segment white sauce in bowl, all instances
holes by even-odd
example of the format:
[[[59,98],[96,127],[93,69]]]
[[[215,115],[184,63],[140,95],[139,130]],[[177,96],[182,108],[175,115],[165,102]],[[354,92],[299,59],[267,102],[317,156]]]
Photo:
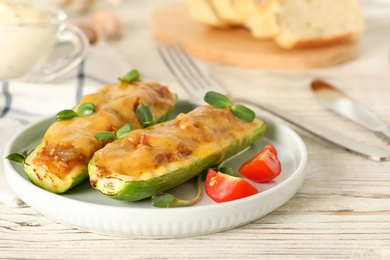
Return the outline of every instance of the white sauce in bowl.
[[[56,41],[56,33],[61,20],[54,14],[37,8],[32,5],[19,3],[9,0],[0,0],[0,79],[9,79],[19,77],[24,75],[51,51]]]

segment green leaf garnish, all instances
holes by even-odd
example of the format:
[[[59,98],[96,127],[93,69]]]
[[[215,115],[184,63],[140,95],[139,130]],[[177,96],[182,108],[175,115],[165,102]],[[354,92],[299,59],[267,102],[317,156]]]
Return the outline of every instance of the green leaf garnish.
[[[12,153],[7,156],[6,155],[6,159],[8,159],[8,160],[20,163],[23,163],[26,157],[24,154],[14,153]]]
[[[223,108],[231,106],[231,104],[229,98],[224,95],[217,92],[212,91],[208,91],[204,97],[204,101],[213,106],[219,108]]]
[[[223,173],[226,174],[230,175],[231,176],[235,176],[233,169],[229,167],[222,167],[218,168],[218,171]]]
[[[255,119],[256,115],[252,110],[242,105],[238,104],[231,106],[230,109],[235,116],[240,119],[247,122],[251,122]]]
[[[64,120],[68,120],[73,118],[77,116],[80,117],[92,115],[95,111],[95,107],[94,104],[90,103],[83,103],[85,104],[81,104],[78,108],[76,113],[73,109],[66,109],[61,111],[57,113],[56,118],[57,121]]]
[[[165,208],[171,208],[183,206],[190,206],[195,204],[200,200],[202,192],[201,185],[201,177],[199,174],[196,178],[196,189],[197,191],[195,196],[191,199],[187,200],[183,200],[178,198],[171,194],[167,193],[158,193],[152,196],[152,203],[154,207]]]
[[[228,107],[235,116],[240,119],[247,122],[251,122],[255,119],[256,115],[252,110],[244,106],[245,105],[237,104],[233,105],[227,96],[224,95],[213,91],[210,91],[206,93],[204,97],[204,101],[211,105],[217,108],[223,108],[221,109]]]
[[[82,104],[78,107],[77,114],[80,117],[92,115],[95,111],[95,107],[94,104],[90,103],[85,103],[83,104]]]
[[[56,118],[57,121],[64,120],[68,120],[73,118],[77,116],[77,113],[72,110],[68,109],[64,109],[66,110],[63,110],[57,113]]]
[[[140,75],[138,71],[134,69],[132,70],[125,75],[125,76],[118,78],[120,82],[126,82],[130,83],[138,79],[139,79]]]
[[[127,133],[131,132],[133,128],[131,124],[124,124],[124,125],[120,127],[116,133],[116,135],[109,131],[104,131],[98,132],[95,136],[95,138],[101,141],[104,140],[115,140],[123,138]]]
[[[138,119],[139,119],[143,126],[145,128],[149,126],[154,124],[153,117],[151,111],[149,107],[143,104],[139,104],[137,107],[136,111]]]
[[[165,193],[156,193],[152,198],[152,202],[153,206],[161,208],[172,208],[176,206],[178,199],[178,198],[171,194]]]
[[[95,136],[95,138],[101,141],[104,140],[115,140],[116,138],[116,137],[112,132],[106,131],[100,131],[102,132],[98,132]]]
[[[127,133],[131,132],[133,128],[131,124],[125,124],[120,128],[119,128],[116,134],[117,139],[120,139],[124,137]]]
[[[224,160],[220,163],[214,167],[211,168],[212,170],[233,176],[237,176],[236,175],[234,171],[231,167],[224,166],[226,163],[240,156],[244,153],[248,151],[250,148],[250,146],[247,147],[234,155]],[[203,171],[201,174],[203,178],[203,180],[205,180],[207,176],[208,168],[207,171]]]

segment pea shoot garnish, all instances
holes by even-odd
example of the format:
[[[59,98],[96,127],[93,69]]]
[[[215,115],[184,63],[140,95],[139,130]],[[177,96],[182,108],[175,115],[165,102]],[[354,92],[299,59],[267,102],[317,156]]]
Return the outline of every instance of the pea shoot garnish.
[[[250,149],[250,147],[246,147],[246,148],[234,155],[224,160],[220,163],[214,167],[210,168],[213,170],[217,172],[219,172],[232,176],[236,176],[235,172],[231,167],[225,166],[224,166],[227,162],[236,158],[240,156],[244,153]],[[202,179],[202,180],[206,180],[206,177],[209,169],[207,167],[205,170],[204,169],[200,175]]]
[[[98,132],[95,136],[96,139],[101,141],[106,140],[113,140],[117,139],[116,135],[113,133],[109,131],[100,131],[102,132]]]
[[[8,154],[10,155],[6,156],[6,160],[7,158],[8,160],[20,163],[23,163],[26,157],[22,154],[16,153],[11,153],[13,154]]]
[[[95,138],[101,141],[104,140],[114,140],[123,138],[127,133],[131,132],[133,128],[131,124],[124,124],[122,127],[121,126],[115,134],[109,131],[104,131],[98,132],[95,136]]]
[[[140,75],[138,71],[134,69],[132,70],[122,77],[118,78],[118,80],[122,82],[126,82],[131,83],[136,80],[139,79]]]
[[[57,121],[64,120],[68,120],[73,118],[77,116],[77,113],[74,111],[70,109],[67,109],[63,110],[57,113],[56,118]]]
[[[98,132],[95,136],[96,139],[101,140],[115,140],[123,138],[125,135],[133,130],[133,126],[130,124],[124,124],[115,134],[109,131],[104,131]],[[154,124],[154,121],[153,116],[149,107],[143,104],[139,104],[137,107],[136,112],[137,116],[143,127],[144,128]]]
[[[19,163],[24,163],[24,161],[26,158],[28,154],[28,150],[26,150],[21,153],[22,154],[16,153],[12,153],[6,156],[5,158],[11,161],[13,161]]]
[[[229,99],[229,98],[224,95],[217,92],[212,91],[208,91],[204,97],[204,101],[213,106],[217,108],[223,108],[228,107],[232,105]]]
[[[125,135],[133,130],[132,124],[125,124],[120,128],[119,128],[116,134],[117,139],[120,139],[124,137]]]
[[[230,107],[230,109],[234,115],[238,118],[243,120],[247,122],[252,122],[255,118],[256,116],[254,112],[250,109],[243,105],[239,104],[235,104]]]
[[[138,119],[139,119],[143,126],[145,128],[154,124],[153,116],[149,107],[143,104],[139,104],[137,107],[136,111]]]
[[[256,115],[252,110],[240,104],[235,104],[233,105],[229,99],[229,98],[224,95],[217,92],[212,91],[208,91],[204,97],[204,101],[213,106],[217,108],[224,108],[229,107],[230,111],[238,118],[242,120],[247,122],[251,122],[255,119]]]
[[[94,104],[90,103],[83,103],[78,107],[77,114],[80,117],[92,115],[95,111],[95,107]]]
[[[195,204],[200,200],[202,192],[201,185],[201,177],[199,174],[196,178],[196,194],[192,199],[186,200],[180,199],[173,195],[168,193],[158,193],[152,196],[152,203],[154,207],[165,208],[171,208],[185,206],[190,206]]]
[[[92,115],[95,111],[95,107],[94,104],[90,103],[83,103],[78,107],[77,112],[73,110],[69,109],[66,109],[61,111],[57,113],[56,118],[57,121],[63,120],[67,120],[71,119],[75,117],[80,117]]]

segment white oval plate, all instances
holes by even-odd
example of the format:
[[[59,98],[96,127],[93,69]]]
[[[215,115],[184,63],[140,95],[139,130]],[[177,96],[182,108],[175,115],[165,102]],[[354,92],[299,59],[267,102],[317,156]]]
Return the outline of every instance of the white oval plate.
[[[301,139],[292,129],[265,116],[259,115],[267,124],[267,132],[246,153],[226,164],[236,170],[247,159],[255,154],[267,144],[272,143],[277,150],[282,166],[282,172],[277,178],[266,184],[251,183],[260,191],[257,195],[238,200],[219,204],[212,201],[204,192],[201,201],[194,206],[168,209],[154,208],[149,199],[138,202],[117,201],[106,197],[91,187],[87,181],[62,195],[53,194],[34,185],[28,180],[21,164],[5,160],[5,172],[6,178],[13,190],[22,200],[45,216],[61,223],[84,230],[104,234],[131,237],[163,238],[196,236],[235,228],[257,220],[281,206],[295,194],[303,182],[307,160],[307,153],[305,145]],[[39,142],[49,125],[53,122],[53,118],[49,118],[31,125],[13,138],[6,147],[5,154],[30,150]],[[188,184],[175,191],[179,196],[188,197],[193,196],[193,185]],[[194,106],[187,102],[179,102],[176,113],[189,111]]]

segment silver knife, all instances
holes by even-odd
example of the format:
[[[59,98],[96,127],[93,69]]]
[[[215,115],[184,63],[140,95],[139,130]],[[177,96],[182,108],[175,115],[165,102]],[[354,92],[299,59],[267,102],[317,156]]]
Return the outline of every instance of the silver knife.
[[[352,139],[342,135],[336,132],[319,125],[314,124],[280,110],[267,104],[259,104],[258,102],[250,100],[243,98],[232,98],[233,101],[238,102],[252,106],[268,112],[278,117],[283,119],[288,122],[293,124],[310,133],[322,139],[332,143],[346,150],[355,154],[369,159],[375,161],[386,161],[390,160],[390,151],[388,151],[365,144]]]
[[[311,88],[323,105],[329,109],[342,116],[383,137],[390,143],[390,129],[388,125],[380,118],[373,112],[359,103],[349,98],[345,93],[326,82],[318,79],[311,82]]]

